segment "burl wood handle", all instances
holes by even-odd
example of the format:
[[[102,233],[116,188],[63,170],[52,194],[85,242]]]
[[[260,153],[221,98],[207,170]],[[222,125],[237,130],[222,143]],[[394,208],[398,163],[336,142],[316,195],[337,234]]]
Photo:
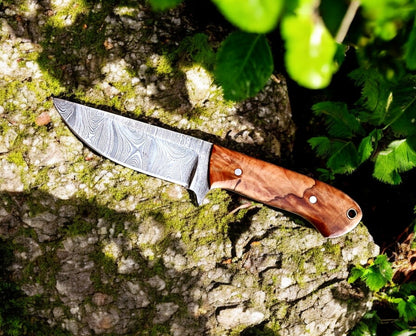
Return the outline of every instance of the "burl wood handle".
[[[336,237],[346,233],[351,230],[360,222],[362,215],[360,207],[349,196],[337,189],[324,183],[306,176],[266,162],[251,157],[213,144],[210,162],[210,180],[211,188],[220,188],[229,190],[265,204],[297,214],[311,222],[324,237]]]

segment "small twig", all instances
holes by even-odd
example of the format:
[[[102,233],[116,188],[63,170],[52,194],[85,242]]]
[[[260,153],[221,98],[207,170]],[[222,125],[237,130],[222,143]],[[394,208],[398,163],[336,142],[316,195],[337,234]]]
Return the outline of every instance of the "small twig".
[[[271,78],[275,83],[280,84],[281,82],[281,81],[276,75],[272,74],[271,77]]]
[[[229,215],[233,215],[239,211],[243,209],[247,209],[250,210],[255,208],[259,206],[259,205],[254,204],[250,202],[249,203],[245,203],[241,205],[240,205],[234,209],[229,213]]]
[[[344,40],[353,20],[358,9],[360,5],[360,0],[352,0],[342,21],[339,29],[336,35],[335,39],[337,43],[342,43]]]

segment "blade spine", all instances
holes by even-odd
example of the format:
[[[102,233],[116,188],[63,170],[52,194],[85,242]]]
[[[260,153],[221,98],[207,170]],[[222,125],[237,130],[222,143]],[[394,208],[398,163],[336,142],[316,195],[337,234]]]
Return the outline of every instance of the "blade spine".
[[[190,147],[185,145],[182,141],[178,143],[179,142],[172,141],[171,138],[165,137],[160,136],[160,132],[155,132],[158,130],[169,133],[179,138],[186,139],[192,139],[198,142],[204,142],[208,143],[212,145],[211,143],[205,140],[196,137],[163,127],[145,122],[137,119],[129,118],[125,116],[88,106],[77,103],[70,103],[78,105],[84,108],[93,109],[100,112],[105,114],[108,117],[114,120],[118,120],[123,122],[123,124],[138,123],[144,127],[147,134],[164,141],[170,143],[174,145],[180,145],[191,149]],[[148,132],[148,128],[156,131],[153,132]]]

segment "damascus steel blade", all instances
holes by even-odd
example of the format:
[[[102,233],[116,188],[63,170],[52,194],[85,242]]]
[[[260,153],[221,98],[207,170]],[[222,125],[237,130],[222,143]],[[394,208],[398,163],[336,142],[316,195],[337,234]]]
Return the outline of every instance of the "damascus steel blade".
[[[203,140],[128,118],[86,106],[61,99],[54,98],[55,107],[70,129],[88,146],[103,156],[113,161],[142,173],[182,185],[195,193],[198,202],[200,205],[209,189],[208,175],[209,169],[209,160],[212,144]]]

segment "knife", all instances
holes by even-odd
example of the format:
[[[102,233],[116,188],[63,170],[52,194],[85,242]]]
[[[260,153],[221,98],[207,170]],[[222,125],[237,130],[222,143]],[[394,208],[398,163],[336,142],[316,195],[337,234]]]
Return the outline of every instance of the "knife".
[[[182,185],[195,193],[198,204],[202,204],[206,194],[213,188],[221,188],[237,193],[254,200],[298,215],[309,221],[325,237],[337,237],[351,231],[362,219],[362,211],[356,202],[343,192],[325,183],[295,172],[194,137],[86,106],[58,98],[53,98],[54,106],[62,117],[67,125],[78,138],[97,153],[117,163],[142,173]]]

